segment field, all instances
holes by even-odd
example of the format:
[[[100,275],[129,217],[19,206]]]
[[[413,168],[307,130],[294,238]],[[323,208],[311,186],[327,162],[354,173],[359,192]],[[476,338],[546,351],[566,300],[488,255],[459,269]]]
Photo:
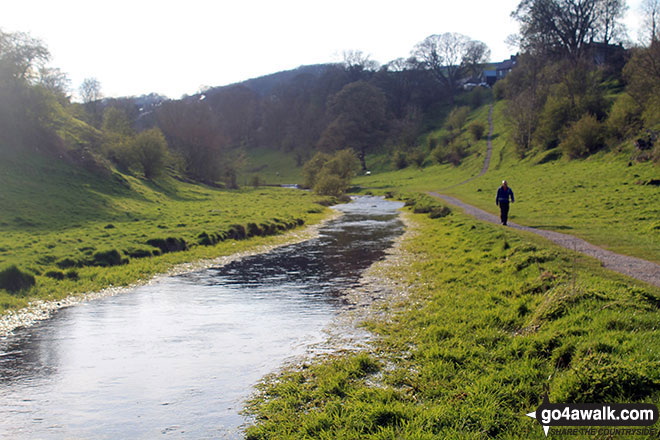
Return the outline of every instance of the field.
[[[333,356],[294,368],[264,383],[261,394],[251,403],[257,423],[247,431],[249,440],[283,438],[371,439],[504,438],[519,439],[546,438],[538,423],[524,416],[539,406],[547,385],[551,402],[657,402],[660,397],[660,372],[657,367],[660,349],[657,321],[660,290],[601,269],[597,262],[550,244],[537,237],[477,221],[456,212],[436,220],[422,214],[411,215],[417,234],[403,245],[413,263],[391,266],[388,276],[410,291],[404,300],[384,304],[385,317],[365,323],[379,338],[370,351]]]
[[[3,151],[0,163],[0,204],[4,207],[0,212],[0,271],[14,265],[22,272],[35,277],[36,285],[30,288],[11,292],[0,288],[0,310],[20,308],[33,299],[58,299],[72,293],[90,291],[113,285],[125,285],[161,272],[178,263],[224,255],[278,239],[270,236],[285,230],[316,222],[326,215],[325,209],[316,203],[317,198],[306,192],[276,188],[247,188],[239,190],[223,190],[181,182],[171,177],[164,177],[152,182],[116,172],[111,175],[102,176],[43,155]]]

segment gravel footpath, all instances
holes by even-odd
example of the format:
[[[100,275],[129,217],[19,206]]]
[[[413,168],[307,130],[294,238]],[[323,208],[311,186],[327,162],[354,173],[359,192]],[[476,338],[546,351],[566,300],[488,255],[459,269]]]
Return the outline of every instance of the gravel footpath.
[[[96,292],[80,293],[74,293],[64,299],[55,301],[47,301],[39,300],[32,302],[26,307],[16,311],[10,310],[0,316],[0,338],[6,337],[18,328],[31,326],[40,321],[50,318],[54,312],[62,308],[73,306],[97,299],[129,292],[139,286],[155,283],[163,277],[177,275],[201,270],[212,267],[221,267],[235,261],[249,256],[266,253],[276,248],[309,240],[318,236],[320,227],[326,223],[341,216],[341,212],[335,211],[330,216],[319,223],[305,228],[291,231],[281,236],[282,240],[276,244],[258,246],[250,250],[216,258],[215,259],[201,260],[189,263],[178,264],[167,272],[145,280],[140,280],[128,286],[112,286]]]
[[[589,243],[571,235],[519,225],[508,221],[508,226],[515,229],[531,232],[546,238],[561,246],[593,257],[601,261],[604,267],[650,284],[660,287],[660,265],[641,259],[614,253]],[[499,224],[501,220],[497,216],[482,210],[453,197],[440,194],[436,192],[426,192],[432,196],[441,199],[448,203],[462,208],[466,213],[484,221]],[[492,145],[493,123],[492,118],[493,108],[491,104],[488,118],[489,128],[487,152],[482,169],[479,174],[447,189],[467,183],[478,177],[483,176],[488,170],[492,153]]]
[[[512,222],[508,222],[508,227],[534,233],[546,238],[563,247],[580,252],[600,260],[605,268],[612,270],[656,286],[660,288],[660,265],[641,259],[614,253],[594,245],[574,236],[557,232],[523,226]],[[453,197],[433,192],[427,192],[431,196],[439,198],[452,205],[462,208],[468,214],[482,220],[497,224],[501,223],[499,217],[463,202]]]

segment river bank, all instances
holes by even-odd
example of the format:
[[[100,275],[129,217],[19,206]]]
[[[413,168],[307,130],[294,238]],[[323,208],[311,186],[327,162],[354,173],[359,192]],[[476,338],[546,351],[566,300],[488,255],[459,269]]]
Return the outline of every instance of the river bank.
[[[211,267],[220,267],[249,256],[267,253],[279,247],[302,242],[317,237],[321,226],[343,215],[340,211],[332,210],[327,216],[316,223],[302,228],[295,229],[284,234],[270,237],[254,237],[241,243],[241,246],[247,246],[247,249],[213,258],[206,258],[184,263],[176,263],[164,272],[153,275],[145,279],[140,279],[126,286],[111,286],[94,292],[72,293],[63,299],[53,300],[38,300],[31,302],[25,307],[18,310],[9,310],[0,316],[0,338],[8,337],[16,328],[29,327],[42,320],[48,319],[57,310],[102,298],[129,292],[137,287],[153,283],[163,277],[178,275],[201,270]]]
[[[383,262],[376,286],[391,286],[395,292],[369,312],[362,326],[374,334],[363,349],[319,356],[267,380],[248,408],[256,423],[246,431],[246,439],[293,438],[375,439],[390,438],[546,438],[542,428],[524,415],[538,407],[548,386],[550,402],[656,402],[660,396],[660,346],[657,325],[660,290],[604,269],[596,261],[557,246],[530,234],[482,222],[456,211],[445,217],[433,219],[419,213],[412,216],[417,235],[409,235],[395,248],[401,264]],[[383,287],[375,287],[374,297],[386,291]]]

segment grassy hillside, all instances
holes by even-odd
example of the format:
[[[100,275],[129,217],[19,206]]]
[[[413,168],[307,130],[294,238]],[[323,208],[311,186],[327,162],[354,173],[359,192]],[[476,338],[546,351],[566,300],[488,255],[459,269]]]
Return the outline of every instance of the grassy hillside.
[[[521,161],[515,154],[509,138],[503,112],[505,103],[501,101],[496,104],[494,114],[493,153],[489,170],[485,175],[463,185],[455,185],[480,173],[486,148],[485,139],[473,144],[469,155],[459,166],[445,165],[434,165],[419,169],[409,167],[403,170],[380,173],[356,179],[356,183],[373,192],[400,191],[436,191],[456,196],[485,210],[496,213],[495,192],[502,180],[506,178],[515,193],[516,202],[511,209],[511,219],[521,224],[570,233],[617,252],[660,262],[660,187],[644,184],[654,179],[660,179],[660,167],[650,163],[630,162],[633,145],[624,144],[612,151],[601,152],[583,160],[569,160],[559,156],[559,151],[554,150],[532,154]],[[471,114],[471,120],[480,120],[487,124],[487,109],[483,107]]]
[[[315,203],[315,197],[305,192],[275,188],[250,188],[228,191],[181,182],[171,177],[164,177],[152,182],[116,172],[106,175],[91,172],[55,157],[29,152],[13,152],[2,148],[0,160],[0,226],[3,232],[0,238],[0,271],[14,265],[27,274],[35,276],[36,285],[30,289],[12,292],[0,288],[0,310],[24,306],[31,298],[54,299],[72,293],[98,289],[111,285],[123,285],[165,270],[172,264],[231,253],[273,239],[265,237],[306,223],[319,221],[325,209]],[[239,240],[244,236],[255,236],[250,240]]]

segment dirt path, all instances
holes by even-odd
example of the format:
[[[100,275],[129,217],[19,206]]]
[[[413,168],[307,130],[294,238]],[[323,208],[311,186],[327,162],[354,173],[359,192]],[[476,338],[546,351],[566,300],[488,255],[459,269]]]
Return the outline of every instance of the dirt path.
[[[580,252],[600,260],[605,268],[609,269],[651,284],[660,287],[660,265],[641,259],[615,253],[601,248],[571,235],[523,226],[509,221],[507,226],[516,229],[531,232],[546,238],[568,249]],[[464,209],[466,213],[484,221],[500,224],[499,217],[463,202],[453,197],[433,192],[427,192],[431,196],[439,198],[450,204]]]

